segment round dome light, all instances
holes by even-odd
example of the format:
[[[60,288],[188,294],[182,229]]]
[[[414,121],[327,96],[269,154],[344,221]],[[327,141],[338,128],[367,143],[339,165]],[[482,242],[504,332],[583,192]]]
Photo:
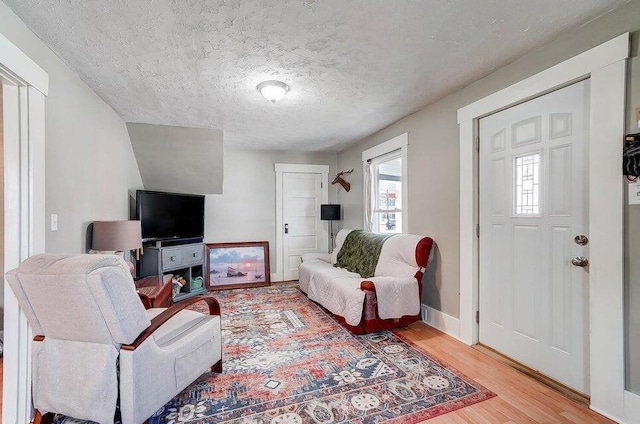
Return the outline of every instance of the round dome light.
[[[266,99],[274,103],[282,99],[286,95],[289,90],[289,86],[282,82],[274,80],[268,80],[270,81],[265,81],[258,84],[257,89]]]

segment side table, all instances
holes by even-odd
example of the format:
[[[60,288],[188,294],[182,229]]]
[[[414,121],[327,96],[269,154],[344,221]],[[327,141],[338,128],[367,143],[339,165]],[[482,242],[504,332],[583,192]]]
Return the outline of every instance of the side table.
[[[145,308],[145,309],[163,307],[168,307],[172,305],[172,274],[165,274],[145,277],[135,282],[136,289]]]

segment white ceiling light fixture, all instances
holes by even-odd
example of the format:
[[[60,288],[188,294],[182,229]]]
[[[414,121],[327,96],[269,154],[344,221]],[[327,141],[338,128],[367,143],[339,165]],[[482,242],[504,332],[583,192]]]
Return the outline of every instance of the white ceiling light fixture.
[[[289,86],[281,81],[273,80],[268,80],[258,84],[257,89],[266,99],[274,103],[282,99],[286,95],[289,90]]]

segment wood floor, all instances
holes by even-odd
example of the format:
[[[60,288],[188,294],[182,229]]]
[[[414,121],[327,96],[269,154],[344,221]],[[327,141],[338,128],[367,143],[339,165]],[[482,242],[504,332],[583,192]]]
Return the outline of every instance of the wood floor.
[[[399,332],[424,350],[499,395],[483,402],[429,420],[428,424],[445,424],[468,423],[479,424],[518,423],[572,423],[576,424],[599,423],[609,423],[613,422],[527,376],[488,356],[423,323],[416,323]],[[0,383],[2,376],[2,362],[0,358]],[[2,391],[0,386],[0,412],[2,405],[1,395]]]
[[[428,353],[451,366],[497,394],[498,396],[468,407],[429,420],[428,424],[473,423],[484,423],[488,424],[505,423],[612,423],[614,422],[594,412],[537,381],[490,357],[425,324],[419,322],[399,331],[403,335]]]

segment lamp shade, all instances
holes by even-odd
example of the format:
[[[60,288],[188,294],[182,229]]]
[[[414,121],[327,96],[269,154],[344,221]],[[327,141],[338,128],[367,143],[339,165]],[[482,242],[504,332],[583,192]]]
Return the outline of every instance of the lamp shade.
[[[123,220],[121,221],[97,221],[93,223],[92,249],[100,251],[121,251],[138,249],[142,248],[141,225],[139,220]]]
[[[320,212],[321,212],[321,220],[341,220],[341,209],[339,204],[322,204]]]

